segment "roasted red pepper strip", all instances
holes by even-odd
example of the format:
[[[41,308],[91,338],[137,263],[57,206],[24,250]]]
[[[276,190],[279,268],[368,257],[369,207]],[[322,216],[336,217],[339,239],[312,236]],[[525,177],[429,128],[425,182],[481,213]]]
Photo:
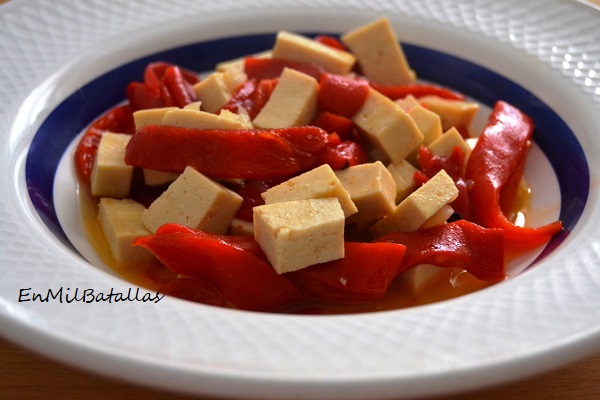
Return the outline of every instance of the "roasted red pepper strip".
[[[332,36],[326,35],[319,35],[315,37],[315,41],[328,46],[336,49],[345,51],[347,50],[343,43],[338,39]]]
[[[488,229],[464,220],[453,222],[411,232],[397,232],[379,237],[376,241],[402,244],[406,246],[406,253],[403,260],[401,273],[421,264],[432,264],[443,268],[450,267],[463,268],[479,279],[486,281],[498,281],[505,278],[504,259],[504,246],[503,233],[501,229]]]
[[[255,79],[260,80],[278,78],[285,68],[290,68],[306,74],[318,80],[324,71],[322,67],[316,64],[279,59],[269,58],[259,58],[249,57],[245,59],[245,66],[244,71],[249,79]]]
[[[148,64],[144,71],[144,84],[151,90],[159,93],[161,84],[168,69],[177,65],[168,62],[158,61]],[[193,72],[184,68],[178,67],[182,76],[189,84],[193,85],[199,81],[198,76]]]
[[[163,77],[162,84],[164,88],[163,96],[168,97],[171,101],[169,102],[165,101],[167,106],[175,106],[181,108],[188,104],[197,100],[196,96],[191,84],[186,80],[180,68],[176,66],[167,68]]]
[[[197,75],[190,71],[170,63],[160,61],[148,64],[144,72],[144,82],[131,82],[126,89],[126,95],[131,107],[134,111],[142,109],[157,108],[169,106],[175,106],[182,107],[195,100],[195,94],[191,87],[200,80]]]
[[[222,242],[227,245],[232,246],[249,253],[264,261],[268,261],[260,246],[253,236],[220,235],[211,233],[188,227],[183,225],[172,223],[167,223],[158,228],[156,234],[181,233],[193,234],[205,237],[209,237]]]
[[[368,154],[361,145],[353,141],[344,141],[334,146],[331,146],[326,149],[321,157],[322,162],[327,164],[334,170],[339,170],[368,162]]]
[[[320,157],[329,145],[329,134],[318,127],[296,127],[280,129],[256,130],[227,130],[195,129],[161,126],[148,126],[138,130],[133,136],[128,145],[124,162],[130,165],[162,171],[181,172],[189,165],[209,177],[218,178],[269,179],[301,173],[322,164]]]
[[[335,133],[343,140],[355,140],[354,128],[354,124],[351,119],[326,111],[321,111],[315,118],[311,124],[311,125],[319,127],[330,133]]]
[[[74,158],[79,178],[86,184],[90,184],[91,173],[100,140],[103,133],[107,131],[132,134],[135,128],[132,111],[128,106],[120,106],[112,109],[98,119],[89,127],[80,141],[75,151]]]
[[[499,101],[494,108],[488,124],[481,135],[468,160],[465,176],[469,184],[469,200],[471,208],[471,219],[485,227],[496,228],[501,228],[507,241],[517,245],[521,248],[531,248],[547,242],[550,238],[562,230],[562,224],[559,220],[540,228],[520,227],[515,225],[507,219],[501,209],[500,199],[502,190],[513,177],[514,173],[520,174],[528,149],[533,130],[533,124],[529,117],[516,108],[505,102]]]
[[[363,105],[368,95],[369,85],[367,81],[359,79],[355,79],[328,73],[321,74],[320,84],[320,88],[317,101],[320,111],[325,111],[345,117],[350,118],[356,114]]]
[[[273,311],[283,307],[303,300],[304,296],[291,282],[281,275],[277,274],[269,264],[249,252],[211,235],[204,235],[193,233],[175,232],[147,236],[136,239],[132,244],[146,248],[153,253],[160,262],[173,271],[180,274],[207,282],[216,288],[227,303],[238,309],[254,311]]]
[[[251,222],[253,221],[253,208],[265,204],[264,200],[261,195],[264,192],[268,189],[282,182],[284,179],[278,179],[274,180],[244,180],[241,185],[233,189],[243,198],[243,202],[236,215],[236,218]]]
[[[285,274],[287,278],[294,282],[306,295],[310,299],[318,301],[374,301],[382,298],[387,291],[393,279],[399,272],[406,249],[404,246],[392,243],[367,243],[345,242],[345,258],[315,265]]]
[[[273,79],[270,79],[257,81],[256,79],[250,79],[240,86],[237,91],[227,104],[222,108],[232,112],[237,113],[240,107],[246,110],[250,119],[253,120],[255,117],[261,110],[269,99],[278,81],[278,77]]]
[[[126,89],[126,96],[130,106],[134,111],[146,109],[165,107],[165,102],[161,94],[160,90],[156,91],[152,90],[146,85],[140,82],[131,82]]]
[[[437,86],[436,85],[424,84],[401,85],[395,86],[387,86],[371,82],[370,84],[373,88],[393,100],[401,99],[408,95],[412,95],[417,98],[429,95],[435,95],[446,99],[461,100],[465,100],[465,96],[461,93]]]
[[[184,278],[171,280],[160,287],[159,292],[171,296],[191,301],[193,302],[222,307],[226,307],[225,301],[219,292],[213,286],[206,282],[198,279]]]

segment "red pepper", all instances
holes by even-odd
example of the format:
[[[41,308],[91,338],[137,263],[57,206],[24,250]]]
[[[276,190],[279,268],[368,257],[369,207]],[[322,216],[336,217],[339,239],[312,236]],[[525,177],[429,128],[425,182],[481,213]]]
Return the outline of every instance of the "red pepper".
[[[386,96],[394,100],[400,99],[405,97],[408,95],[412,95],[417,98],[430,95],[438,96],[446,99],[459,100],[465,100],[465,96],[461,93],[434,85],[426,84],[413,84],[409,85],[387,86],[371,82],[370,85],[375,89]]]
[[[330,133],[335,133],[343,140],[355,140],[354,128],[354,124],[351,119],[326,111],[321,111],[314,119],[311,125],[319,127]]]
[[[279,79],[275,78],[276,79],[270,79],[258,81],[254,79],[247,80],[237,91],[223,108],[237,114],[240,107],[245,109],[252,121],[261,110],[269,99]]]
[[[505,239],[511,243],[525,249],[535,247],[546,242],[554,235],[562,230],[562,222],[556,221],[540,228],[520,227],[515,225],[507,219],[501,208],[501,199],[502,191],[512,179],[520,179],[533,130],[533,124],[529,117],[516,108],[507,103],[499,101],[494,108],[488,124],[481,135],[468,160],[465,177],[470,184],[469,193],[469,200],[471,207],[472,219],[483,226],[493,228],[500,228],[504,231]]]
[[[162,61],[157,61],[147,65],[144,72],[144,84],[151,90],[159,93],[161,84],[168,69],[177,65]],[[193,72],[184,68],[178,67],[183,78],[191,85],[193,85],[199,81],[198,76]]]
[[[135,128],[132,111],[128,106],[119,106],[111,110],[92,123],[79,142],[74,155],[77,173],[82,182],[89,185],[93,166],[96,156],[98,147],[102,134],[106,131],[131,134],[135,131]]]
[[[314,40],[320,43],[336,49],[346,51],[346,48],[342,42],[338,39],[332,36],[326,35],[317,35]]]
[[[160,61],[148,64],[144,72],[144,82],[133,82],[128,85],[126,92],[131,108],[135,111],[141,109],[156,108],[170,106],[182,107],[191,102],[196,100],[192,86],[199,81],[197,75],[190,71],[170,63]]]
[[[235,217],[247,221],[253,222],[253,208],[265,204],[264,200],[261,195],[264,192],[268,189],[282,182],[285,179],[277,179],[273,180],[244,180],[240,186],[234,189],[243,199],[243,202],[238,211]]]
[[[146,85],[140,82],[131,82],[126,89],[126,95],[131,109],[135,111],[145,109],[158,108],[165,107],[165,102],[160,91],[155,91],[151,89]]]
[[[180,68],[176,66],[172,66],[167,68],[163,77],[161,89],[166,106],[173,106],[181,108],[188,104],[197,100],[196,96],[191,84],[186,80]]]
[[[312,266],[285,274],[287,278],[294,282],[306,295],[310,299],[320,301],[372,301],[380,299],[385,295],[394,277],[399,273],[406,248],[401,245],[390,243],[368,243],[346,242],[344,258]]]
[[[432,264],[444,268],[458,267],[466,270],[479,279],[487,281],[498,281],[505,278],[504,261],[504,246],[503,233],[501,229],[484,228],[466,220],[457,221],[411,232],[396,232],[377,238],[376,242],[388,242],[406,245],[406,252],[403,262],[401,273],[421,264]]]
[[[327,147],[320,158],[322,162],[328,164],[334,170],[340,170],[349,167],[365,163],[369,160],[368,155],[361,145],[353,141],[344,141],[334,146]]]
[[[226,307],[225,301],[216,288],[208,283],[199,279],[183,278],[170,280],[159,288],[159,292],[171,296],[198,303],[222,307]]]
[[[278,275],[268,263],[239,247],[231,244],[216,236],[182,232],[168,232],[142,237],[135,240],[133,244],[147,249],[153,253],[159,261],[174,272],[206,282],[215,287],[227,303],[238,309],[254,311],[272,311],[303,300],[304,296],[293,284],[282,275]]]
[[[322,164],[320,157],[329,145],[329,134],[318,127],[296,127],[279,129],[253,130],[230,130],[196,129],[162,126],[148,126],[140,129],[134,134],[127,147],[125,162],[130,165],[162,171],[182,172],[188,165],[212,178],[272,179],[304,172]]]
[[[320,88],[317,100],[318,106],[320,110],[330,112],[348,118],[352,118],[360,109],[363,105],[367,97],[369,89],[369,85],[367,81],[360,79],[355,79],[335,74],[325,73],[321,77],[320,82]]]
[[[324,71],[322,67],[316,64],[279,59],[269,58],[259,58],[249,57],[245,59],[245,67],[244,71],[249,79],[254,79],[261,80],[278,78],[285,68],[290,68],[306,74],[318,80]]]

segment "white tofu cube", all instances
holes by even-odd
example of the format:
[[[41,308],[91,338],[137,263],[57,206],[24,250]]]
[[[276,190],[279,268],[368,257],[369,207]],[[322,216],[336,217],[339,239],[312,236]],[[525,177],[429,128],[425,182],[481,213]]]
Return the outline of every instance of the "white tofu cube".
[[[423,135],[412,118],[395,103],[387,97],[375,90],[370,88],[365,102],[359,111],[353,116],[352,120],[365,134],[370,143],[384,154],[386,158],[396,163],[400,163],[414,150],[420,145],[423,140]]]
[[[133,173],[133,167],[126,164],[124,160],[127,145],[132,135],[118,133],[106,132],[103,133],[98,146],[97,155],[92,169],[91,178],[91,191],[93,196],[123,198],[128,197],[130,189]]]
[[[395,100],[395,103],[399,105],[404,111],[408,112],[411,108],[416,106],[421,105],[418,100],[417,98],[410,94],[405,97],[400,99]]]
[[[164,107],[160,108],[156,108],[139,110],[133,113],[134,121],[135,126],[136,130],[146,126],[155,125],[161,125],[164,115],[169,111],[177,109],[177,107]]]
[[[469,129],[479,109],[479,105],[473,102],[458,100],[446,99],[436,96],[430,95],[430,96],[419,97],[419,102],[428,109],[441,117],[442,129],[444,132],[453,127],[464,127]]]
[[[232,235],[247,236],[254,236],[254,226],[252,222],[238,218],[234,218],[232,221],[230,230]]]
[[[407,111],[409,115],[415,122],[417,126],[423,135],[423,145],[428,145],[442,135],[442,124],[439,115],[427,109],[421,105],[417,105],[412,107]]]
[[[186,109],[190,109],[196,111],[201,111],[202,109],[202,102],[200,101],[195,101],[185,105],[183,108]]]
[[[315,117],[317,110],[317,96],[319,88],[318,82],[312,77],[308,75],[290,68],[285,68],[282,73],[269,99],[257,116],[254,118],[253,123],[257,128],[282,128],[296,126],[308,125]]]
[[[465,162],[471,151],[470,147],[456,128],[453,127],[427,146],[433,155],[445,157],[451,155],[454,148],[459,147],[465,157]]]
[[[160,186],[165,185],[172,182],[177,179],[179,175],[178,173],[166,172],[149,169],[144,168],[142,171],[143,173],[144,183],[149,186]]]
[[[409,66],[407,60],[390,23],[387,18],[381,18],[371,23],[351,31],[342,36],[342,41],[356,57],[364,75],[372,81],[386,85],[403,85],[413,83],[416,79],[416,74]]]
[[[333,197],[337,198],[343,210],[346,217],[350,216],[358,211],[348,192],[344,187],[334,172],[329,165],[325,164],[292,178],[280,184],[270,188],[261,194],[266,204],[270,204],[315,198]]]
[[[208,232],[219,234],[225,234],[228,230],[234,217],[242,203],[243,199],[236,193],[206,177],[191,167],[187,167],[184,171],[167,189],[162,195],[158,197],[142,215],[143,224],[153,233],[162,225],[168,223],[176,223]]]
[[[108,243],[112,254],[118,266],[123,266],[128,263],[141,263],[149,261],[153,259],[153,255],[147,250],[141,247],[132,246],[132,241],[139,237],[150,235],[152,233],[142,224],[142,214],[145,209],[143,205],[130,199],[123,199],[101,198],[99,204],[99,210],[98,219],[103,233]]]
[[[204,79],[194,85],[193,88],[197,98],[201,103],[201,110],[211,113],[215,113],[228,103],[237,87],[246,80],[246,76],[244,72],[231,69],[223,72],[214,72]]]
[[[339,259],[344,257],[344,230],[345,220],[343,211],[336,198],[321,198],[295,201],[258,206],[254,208],[254,235],[275,271],[280,274],[297,270],[316,264]]]
[[[280,31],[277,35],[275,44],[272,53],[272,57],[276,59],[282,59],[299,62],[311,63],[319,65],[329,72],[342,75],[348,74],[352,69],[356,61],[356,57],[347,51],[339,50],[323,44],[304,36],[284,31]]]
[[[335,172],[344,188],[348,191],[352,200],[359,211],[348,218],[347,223],[362,222],[371,222],[392,213],[395,207],[396,189],[396,184],[391,174],[380,161],[372,163],[357,165]]]
[[[396,203],[400,202],[416,189],[416,185],[414,181],[414,174],[419,170],[407,161],[403,161],[399,163],[390,163],[387,167],[393,178],[396,184]]]
[[[401,274],[400,278],[403,285],[410,293],[417,294],[433,284],[444,279],[448,281],[449,278],[447,269],[441,268],[434,265],[427,264],[423,264],[412,268],[409,270]]]
[[[167,126],[172,126],[196,129],[245,129],[246,127],[243,123],[238,120],[224,117],[211,113],[189,109],[175,109],[165,113],[161,124]]]
[[[458,190],[451,177],[443,170],[441,170],[423,185],[412,193],[397,206],[392,214],[384,218],[371,226],[370,231],[373,235],[378,236],[389,233],[396,232],[411,232],[418,229],[430,218],[446,205],[455,199],[458,195]]]

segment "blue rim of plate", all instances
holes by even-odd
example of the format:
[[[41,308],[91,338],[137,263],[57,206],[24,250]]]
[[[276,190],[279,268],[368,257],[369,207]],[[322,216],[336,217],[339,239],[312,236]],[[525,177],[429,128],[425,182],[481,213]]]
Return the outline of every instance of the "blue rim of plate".
[[[272,47],[276,34],[259,34],[224,38],[187,45],[152,54],[120,66],[98,77],[72,94],[58,105],[44,121],[34,136],[27,155],[25,173],[27,189],[33,205],[42,220],[55,236],[75,251],[60,225],[54,206],[54,179],[59,163],[72,140],[90,123],[108,109],[123,101],[126,86],[129,82],[142,79],[144,69],[148,63],[159,60],[171,62],[194,71],[211,71],[217,63],[266,50]],[[590,176],[588,165],[582,148],[575,135],[558,114],[532,93],[508,78],[476,64],[443,52],[407,43],[402,43],[407,60],[420,78],[458,91],[490,107],[499,100],[503,100],[517,107],[530,116],[535,123],[534,140],[544,153],[553,167],[560,187],[561,203],[560,217],[565,229],[554,237],[539,256],[539,260],[556,248],[569,234],[581,216],[589,194]],[[316,34],[304,33],[310,37]]]

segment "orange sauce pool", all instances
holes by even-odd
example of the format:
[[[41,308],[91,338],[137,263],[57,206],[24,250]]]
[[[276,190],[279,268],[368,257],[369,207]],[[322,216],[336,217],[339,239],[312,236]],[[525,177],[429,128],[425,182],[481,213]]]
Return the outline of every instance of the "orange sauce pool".
[[[398,309],[428,304],[454,298],[474,292],[490,286],[497,282],[481,281],[462,269],[444,268],[435,268],[435,272],[421,283],[417,284],[410,278],[410,271],[397,277],[392,283],[384,298],[376,302],[364,303],[308,303],[286,311],[292,313],[333,315],[381,311]],[[129,263],[125,265],[118,265],[112,255],[97,218],[98,212],[97,199],[93,198],[84,187],[80,185],[79,196],[79,203],[80,213],[85,232],[90,243],[98,255],[109,268],[128,282],[150,290],[159,291],[164,284],[177,277],[177,273],[172,272],[157,261],[152,263]],[[527,206],[530,195],[528,188],[524,186],[519,192],[518,199],[514,214],[524,223],[528,220]]]

